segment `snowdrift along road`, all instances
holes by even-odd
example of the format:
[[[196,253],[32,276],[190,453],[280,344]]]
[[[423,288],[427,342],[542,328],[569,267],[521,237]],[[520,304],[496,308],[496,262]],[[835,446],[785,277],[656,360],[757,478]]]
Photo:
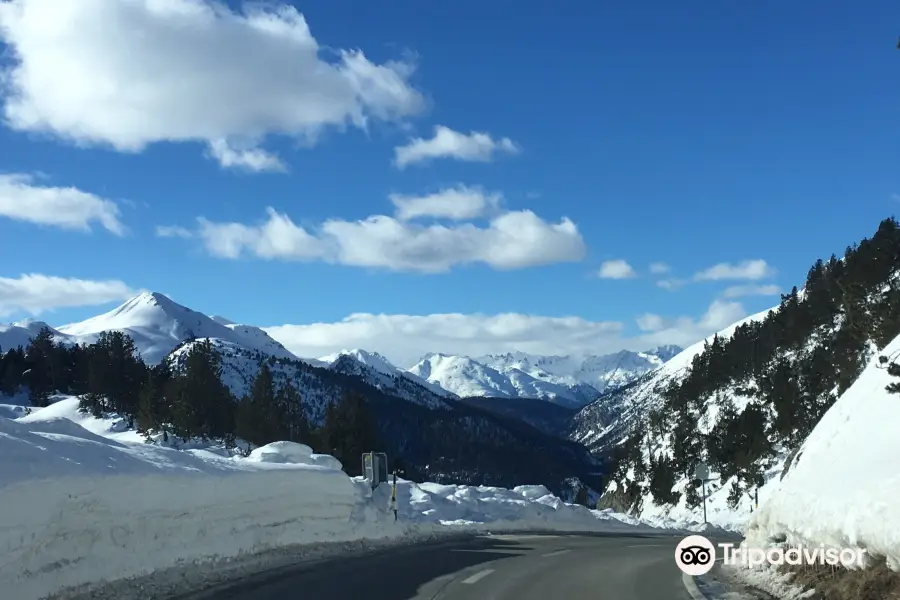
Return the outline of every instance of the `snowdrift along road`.
[[[138,435],[112,420],[97,419],[77,413],[77,399],[69,398],[16,420],[0,417],[0,532],[0,586],[5,600],[32,600],[68,587],[147,574],[186,563],[232,557],[298,544],[368,540],[414,541],[450,532],[501,530],[635,531],[641,525],[628,517],[563,503],[541,486],[523,486],[515,489],[419,484],[402,481],[398,487],[398,522],[389,509],[390,487],[383,485],[373,493],[364,481],[347,477],[333,457],[315,454],[305,445],[280,442],[256,449],[248,458],[231,457],[216,447],[173,449],[140,442]],[[2,414],[20,414],[9,406]]]

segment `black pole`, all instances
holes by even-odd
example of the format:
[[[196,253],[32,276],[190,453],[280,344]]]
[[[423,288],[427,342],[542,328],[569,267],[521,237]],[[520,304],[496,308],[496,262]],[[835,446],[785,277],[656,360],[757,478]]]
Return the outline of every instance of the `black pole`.
[[[393,475],[393,481],[392,498],[393,510],[396,522],[398,519],[398,511],[396,501],[397,474],[396,470],[394,470]]]
[[[706,495],[706,487],[705,489],[706,479],[702,480],[703,498],[703,506],[704,520],[704,524],[708,524],[707,518]]]

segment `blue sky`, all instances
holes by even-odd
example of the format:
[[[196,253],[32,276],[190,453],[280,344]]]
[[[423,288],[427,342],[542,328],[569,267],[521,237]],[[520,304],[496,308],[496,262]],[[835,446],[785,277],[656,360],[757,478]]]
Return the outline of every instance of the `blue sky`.
[[[686,343],[778,302],[772,292],[801,283],[810,264],[868,235],[900,206],[900,152],[895,133],[900,100],[900,5],[890,1],[713,3],[707,1],[562,4],[460,1],[428,4],[403,0],[381,3],[340,0],[271,4],[267,14],[248,12],[237,2],[213,11],[201,0],[88,0],[63,8],[57,0],[2,0],[0,9],[4,78],[0,166],[0,239],[8,258],[0,275],[0,319],[36,316],[57,325],[85,318],[115,305],[134,289],[158,290],[197,310],[253,324],[302,326],[272,330],[303,355],[363,345],[402,363],[424,351],[606,351],[664,343]],[[635,277],[601,278],[604,261],[626,261]],[[613,263],[603,272],[622,276],[625,265]],[[342,321],[355,312],[384,316]],[[669,273],[649,273],[655,263],[667,264]],[[279,217],[264,230],[269,208]],[[401,218],[399,204],[416,209]],[[448,128],[435,142],[435,127]],[[28,273],[63,279],[25,278]]]

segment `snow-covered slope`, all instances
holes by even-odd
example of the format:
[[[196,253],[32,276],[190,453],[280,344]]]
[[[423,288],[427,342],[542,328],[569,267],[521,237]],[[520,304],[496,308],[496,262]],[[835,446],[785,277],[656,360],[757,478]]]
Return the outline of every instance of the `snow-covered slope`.
[[[383,374],[349,357],[345,364],[339,361],[331,364],[313,365],[308,361],[295,358],[278,358],[271,360],[270,355],[261,350],[250,348],[243,344],[219,339],[210,339],[222,357],[222,380],[238,398],[249,393],[262,361],[267,361],[277,386],[289,380],[299,393],[310,419],[315,423],[321,423],[327,405],[338,400],[346,387],[336,374],[349,375],[356,377],[386,394],[430,408],[439,409],[447,408],[444,397],[433,392],[429,387],[419,384],[408,378]],[[184,344],[171,353],[172,359],[177,363],[185,357],[194,343],[201,343],[203,338]]]
[[[4,600],[31,600],[70,587],[139,576],[160,577],[168,585],[205,586],[224,570],[221,561],[239,561],[249,568],[274,568],[275,550],[296,544],[339,542],[344,552],[348,541],[373,540],[405,542],[460,531],[514,530],[613,531],[653,531],[630,518],[607,511],[593,511],[561,501],[542,486],[530,485],[507,489],[399,481],[397,492],[398,523],[390,510],[391,487],[384,484],[373,492],[365,481],[347,476],[332,456],[314,454],[307,445],[279,441],[255,450],[248,458],[233,456],[217,445],[179,450],[139,442],[113,421],[78,414],[76,399],[64,400],[18,420],[0,418],[0,545],[4,550],[0,579]],[[186,580],[173,584],[163,571],[179,564],[192,564]],[[133,597],[146,595],[139,587],[147,581],[134,582]]]
[[[782,539],[792,546],[847,548],[863,549],[871,557],[886,559],[889,568],[900,572],[900,440],[900,395],[888,393],[885,388],[888,384],[897,382],[877,360],[872,360],[860,376],[828,410],[799,449],[779,487],[753,516],[748,525],[745,546],[767,548],[773,539]],[[893,340],[880,354],[895,359],[900,355],[900,337]]]
[[[688,373],[693,361],[717,335],[721,340],[729,339],[740,325],[753,321],[762,321],[776,306],[743,319],[682,351],[656,371],[651,372],[629,385],[606,395],[584,408],[576,415],[570,438],[591,448],[596,452],[607,453],[620,444],[628,434],[637,429],[646,435],[640,451],[644,464],[650,464],[650,459],[668,455],[672,452],[674,439],[669,435],[660,438],[647,432],[648,415],[663,406],[663,391],[672,384],[682,381]],[[638,501],[640,517],[646,521],[660,524],[702,521],[702,507],[689,506],[685,492],[690,481],[676,474],[673,491],[680,493],[680,499],[676,505],[658,504],[645,488],[635,488],[635,472],[630,467],[623,479],[610,481],[604,497],[605,505],[614,507],[618,510],[630,510],[633,502]],[[741,531],[752,510],[753,500],[745,494],[734,508],[727,505],[727,500],[733,478],[722,481],[717,480],[709,484],[707,508],[709,524],[733,531]],[[702,431],[707,433],[717,419],[720,401],[729,399],[741,410],[748,399],[735,394],[733,389],[719,390],[719,395],[703,399],[707,407],[706,418],[700,421]],[[758,494],[760,503],[765,500],[777,484],[781,468],[781,460],[776,460],[765,468],[764,480],[768,483],[760,488]],[[719,474],[714,472],[710,477],[717,478]]]
[[[744,323],[763,320],[775,307],[769,309],[745,318],[683,350],[667,361],[663,362],[657,370],[646,373],[623,389],[615,390],[583,408],[576,416],[572,439],[589,447],[607,446],[617,443],[628,424],[636,418],[645,417],[647,413],[659,404],[663,390],[673,382],[683,378],[695,357],[703,352],[706,343],[711,342],[716,335],[721,339],[730,338],[738,327]]]
[[[215,320],[203,314],[180,305],[160,293],[147,292],[140,294],[110,312],[76,323],[57,328],[72,341],[80,343],[93,343],[101,333],[116,330],[124,332],[132,338],[145,362],[155,364],[161,360],[178,345],[191,338],[208,338],[221,340],[259,351],[278,358],[297,358],[259,328],[234,324],[223,319]]]
[[[457,395],[439,385],[419,376],[414,372],[401,369],[395,366],[387,359],[379,353],[358,349],[345,350],[319,358],[317,362],[321,364],[342,372],[353,372],[376,386],[397,386],[396,377],[402,377],[429,390],[439,396],[452,398]],[[359,365],[355,365],[347,361],[355,361]]]

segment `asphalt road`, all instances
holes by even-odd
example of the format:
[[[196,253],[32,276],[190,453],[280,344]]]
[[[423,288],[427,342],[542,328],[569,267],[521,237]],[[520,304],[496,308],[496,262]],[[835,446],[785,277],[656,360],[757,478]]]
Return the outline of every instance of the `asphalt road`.
[[[691,600],[674,559],[674,549],[681,537],[666,535],[580,534],[576,535],[515,535],[485,536],[458,541],[397,548],[366,555],[308,563],[243,580],[226,588],[191,596],[193,600],[574,600]]]

